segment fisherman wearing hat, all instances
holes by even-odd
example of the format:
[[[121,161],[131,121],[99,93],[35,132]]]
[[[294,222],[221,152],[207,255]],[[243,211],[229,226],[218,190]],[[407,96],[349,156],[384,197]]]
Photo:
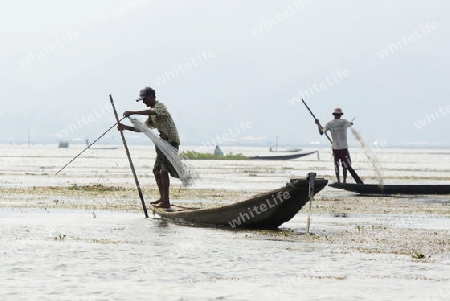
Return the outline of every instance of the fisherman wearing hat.
[[[360,178],[356,173],[351,166],[351,159],[350,155],[348,151],[347,136],[347,129],[352,126],[353,123],[345,119],[341,119],[343,112],[341,108],[336,108],[332,114],[334,115],[334,119],[330,121],[322,128],[318,119],[314,120],[318,126],[320,136],[327,132],[331,130],[333,157],[334,155],[335,171],[337,180],[340,184],[339,169],[339,161],[340,159],[343,169],[343,183],[346,183],[347,175],[347,170],[349,170],[352,176],[358,184],[363,184]]]
[[[132,115],[143,115],[148,116],[146,123],[148,127],[158,129],[161,138],[165,140],[170,144],[177,149],[179,149],[180,141],[177,129],[171,115],[164,104],[156,100],[155,95],[155,90],[150,87],[144,87],[140,92],[139,96],[136,100],[137,102],[142,100],[143,102],[149,109],[140,111],[125,111],[123,114],[124,117],[128,117]],[[166,208],[170,208],[169,191],[170,183],[169,172],[172,177],[180,178],[172,164],[156,145],[155,147],[157,154],[153,171],[160,195],[160,199],[151,203],[157,207]],[[139,132],[135,127],[129,126],[119,123],[118,129]]]

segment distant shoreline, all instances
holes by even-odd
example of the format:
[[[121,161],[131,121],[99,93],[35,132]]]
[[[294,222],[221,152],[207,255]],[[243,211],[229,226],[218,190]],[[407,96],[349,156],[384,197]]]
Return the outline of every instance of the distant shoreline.
[[[396,144],[379,147],[375,145],[370,145],[374,150],[393,149],[448,149],[450,154],[450,144],[417,143],[405,143],[403,144]],[[305,144],[300,143],[298,144],[287,144],[282,147],[294,147],[316,149],[329,149],[331,145],[327,143],[315,144]],[[265,148],[269,149],[272,145],[248,144],[221,144],[220,147],[241,148]],[[96,148],[96,146],[111,148],[123,147],[121,140],[116,143],[97,143],[90,148]],[[58,147],[59,142],[38,142],[36,143],[30,143],[30,146],[53,146]],[[0,146],[28,146],[28,142],[17,143],[19,142],[0,142]],[[200,144],[183,144],[182,142],[181,147],[196,149],[203,146]],[[128,145],[135,146],[152,146],[148,142],[138,143],[132,143],[128,142]],[[69,145],[82,146],[86,147],[85,143],[81,141],[74,142],[70,141]],[[349,143],[349,149],[357,149],[361,148],[359,144],[355,143]]]

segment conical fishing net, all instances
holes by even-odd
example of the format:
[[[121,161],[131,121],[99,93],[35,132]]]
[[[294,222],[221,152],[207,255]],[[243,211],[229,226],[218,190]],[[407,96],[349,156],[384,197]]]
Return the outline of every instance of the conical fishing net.
[[[187,160],[178,154],[178,149],[175,148],[166,141],[161,138],[154,133],[147,125],[139,120],[134,118],[130,118],[130,120],[136,128],[147,136],[161,151],[170,161],[174,167],[177,172],[184,187],[193,185],[195,181],[198,177],[183,161]]]
[[[374,170],[380,187],[384,187],[384,182],[382,177],[380,165],[378,160],[375,154],[372,149],[364,140],[359,132],[352,127],[351,126],[351,131],[354,136],[360,143],[363,148],[365,153],[367,157],[371,163]]]

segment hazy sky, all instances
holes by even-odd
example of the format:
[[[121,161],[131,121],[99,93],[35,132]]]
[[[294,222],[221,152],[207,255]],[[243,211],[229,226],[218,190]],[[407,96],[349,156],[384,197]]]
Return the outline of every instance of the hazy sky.
[[[389,0],[368,1],[344,0],[219,1],[207,0],[175,1],[115,0],[84,1],[3,1],[0,14],[1,30],[1,72],[0,142],[26,142],[28,129],[33,141],[57,142],[62,139],[94,139],[115,122],[109,103],[109,94],[113,95],[118,111],[145,109],[143,105],[134,101],[142,87],[150,85],[172,113],[182,138],[182,144],[211,143],[219,137],[223,144],[236,140],[273,142],[278,134],[281,143],[293,145],[313,141],[329,142],[318,135],[314,121],[301,102],[302,96],[323,124],[331,118],[334,107],[341,107],[349,120],[355,117],[355,127],[369,143],[382,140],[391,145],[397,142],[420,142],[449,143],[450,109],[449,91],[450,5],[449,1]],[[127,133],[128,139],[133,140],[137,134]]]

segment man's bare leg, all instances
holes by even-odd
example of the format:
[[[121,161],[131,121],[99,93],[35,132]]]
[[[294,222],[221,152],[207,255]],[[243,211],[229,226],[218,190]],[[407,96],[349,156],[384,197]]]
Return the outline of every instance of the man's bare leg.
[[[169,175],[167,171],[161,171],[160,176],[161,174],[161,181],[162,191],[161,198],[161,202],[159,205],[159,207],[164,208],[170,208],[169,192],[170,190],[170,180]]]
[[[351,175],[355,180],[356,183],[359,184],[364,184],[363,182],[354,170],[351,165],[351,161],[348,161],[348,164],[344,162],[343,165],[347,169],[348,169]]]
[[[340,184],[339,169],[339,165],[337,164],[335,164],[335,172],[338,184],[339,182]]]
[[[151,204],[158,204],[162,202],[162,198],[163,192],[162,182],[161,177],[162,179],[161,173],[160,171],[154,170],[153,171],[157,185],[159,191],[160,197],[157,201],[151,202]]]
[[[343,183],[346,183],[347,175],[347,168],[344,168],[343,166]]]

